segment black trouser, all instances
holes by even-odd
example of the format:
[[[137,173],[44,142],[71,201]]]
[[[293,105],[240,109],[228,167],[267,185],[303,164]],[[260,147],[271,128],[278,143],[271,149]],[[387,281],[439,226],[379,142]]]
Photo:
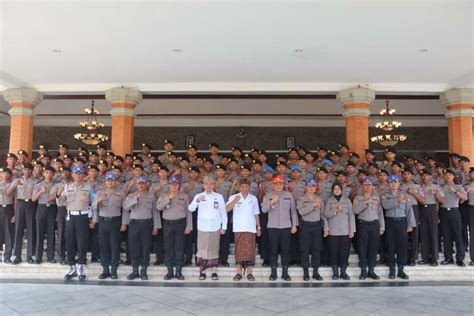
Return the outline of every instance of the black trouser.
[[[150,248],[152,244],[152,236],[153,224],[152,219],[148,219],[142,220],[131,219],[129,226],[129,244],[131,255],[132,266],[137,267],[141,264],[144,267],[148,266],[150,261]]]
[[[409,233],[408,254],[408,262],[416,262],[418,259],[419,237],[419,228],[420,224],[419,217],[419,212],[418,205],[412,205],[412,208],[416,224],[418,226],[414,227],[411,233]]]
[[[462,235],[463,245],[465,249],[466,250],[469,244],[469,235],[472,234],[471,229],[469,211],[469,206],[467,201],[463,203],[461,203],[459,208],[461,216],[462,228]]]
[[[472,229],[474,226],[474,205],[469,205],[468,208],[469,217],[470,233],[469,243],[470,259],[473,263],[474,261],[474,233]]]
[[[350,251],[350,239],[348,235],[342,236],[328,236],[328,240],[327,244],[329,249],[329,254],[330,262],[331,266],[348,267],[348,262]]]
[[[37,259],[42,260],[44,248],[44,235],[47,234],[47,259],[50,260],[54,259],[55,239],[55,222],[57,214],[57,206],[54,204],[47,205],[43,204],[39,204],[37,209],[36,216],[36,230],[37,234],[36,241],[36,255]]]
[[[0,250],[2,247],[2,245],[5,245],[4,255],[4,259],[10,259],[11,255],[12,255],[13,243],[15,235],[15,224],[10,222],[13,216],[14,216],[14,212],[13,205],[5,205],[7,206],[0,205]]]
[[[310,264],[309,260],[309,256],[311,253],[311,266],[314,268],[318,268],[320,264],[320,254],[322,247],[322,228],[321,221],[313,222],[304,221],[302,220],[299,227],[299,238],[300,246],[301,266],[304,268],[309,268]]]
[[[58,206],[56,219],[57,231],[56,244],[57,248],[56,250],[60,260],[65,260],[66,256],[66,232],[65,234],[66,228],[65,230],[66,217],[67,211],[65,206]]]
[[[186,218],[176,220],[169,220],[163,219],[163,228],[165,259],[165,264],[169,267],[182,267],[183,263],[185,238]]]
[[[407,259],[407,251],[408,241],[407,224],[406,217],[394,218],[390,217],[386,217],[385,222],[386,230],[384,234],[387,245],[387,262],[392,270],[395,266],[396,262],[398,266],[402,266],[406,265]]]
[[[438,226],[438,212],[436,204],[431,204],[429,205],[420,205],[419,208],[420,225],[421,245],[421,252],[423,260],[433,260],[437,261],[439,259]]]
[[[362,269],[367,267],[372,268],[376,266],[377,256],[377,252],[379,248],[380,240],[380,225],[378,220],[370,221],[357,220],[357,237],[358,251],[359,265]]]
[[[462,229],[461,216],[458,208],[440,208],[439,212],[441,228],[443,240],[443,245],[444,255],[445,259],[452,259],[453,257],[452,248],[453,250],[453,240],[456,245],[456,260],[464,260],[465,254],[462,237]]]
[[[220,236],[219,253],[219,262],[223,263],[227,263],[228,261],[230,246],[232,239],[233,234],[232,231],[232,222],[228,219],[227,228],[225,234]]]
[[[321,252],[321,265],[330,265],[330,254],[329,249],[328,238],[323,238],[323,240]]]
[[[185,255],[184,261],[189,263],[192,261],[193,257],[197,250],[197,216],[198,210],[194,212],[192,212],[193,223],[193,227],[196,228],[192,230],[191,234],[185,236],[185,252],[184,257]]]
[[[66,241],[67,263],[70,265],[75,265],[76,263],[83,264],[87,264],[87,252],[89,240],[89,218],[87,212],[83,215],[68,215],[66,221]],[[76,251],[78,253],[78,257],[76,261]]]
[[[290,258],[290,263],[295,264],[300,264],[301,257],[301,253],[299,247],[300,238],[299,235],[299,229],[295,234],[291,234],[290,241],[290,248],[289,252]],[[301,216],[299,216],[299,222],[301,222]]]
[[[258,239],[259,252],[261,259],[262,257],[263,262],[268,264],[269,260],[269,240],[267,227],[268,221],[268,214],[266,213],[261,213],[260,216],[261,231],[261,235]]]
[[[163,230],[158,230],[158,234],[152,238],[153,246],[153,253],[154,251],[156,257],[156,261],[159,263],[163,263],[165,255],[164,240],[163,242],[164,237],[164,233]],[[159,212],[159,214],[161,222],[162,222],[162,212]]]
[[[101,264],[104,268],[108,268],[110,266],[117,267],[119,262],[120,256],[120,236],[121,216],[111,217],[105,217],[99,216],[98,234],[100,253]]]
[[[379,252],[380,260],[382,261],[386,261],[387,259],[387,246],[386,237],[386,233],[384,233],[384,234],[380,236],[380,240],[378,252]],[[386,223],[386,218],[384,214],[384,220]]]
[[[291,237],[291,228],[268,228],[269,242],[270,246],[270,250],[269,263],[271,267],[276,267],[277,265],[278,252],[280,251],[281,257],[282,267],[288,267],[290,262],[289,254],[289,250]]]
[[[99,235],[99,232],[100,222],[95,226],[98,226],[94,229],[89,230],[89,243],[88,247],[90,252],[91,252],[91,258],[99,259],[100,257]]]
[[[27,202],[23,200],[17,200],[16,208],[14,213],[15,215],[15,240],[14,253],[17,258],[21,257],[22,250],[23,236],[26,227],[27,233],[26,235],[27,239],[27,257],[30,257],[34,255],[36,238],[34,231],[35,231],[34,223],[35,219],[36,208],[35,203],[30,200]]]

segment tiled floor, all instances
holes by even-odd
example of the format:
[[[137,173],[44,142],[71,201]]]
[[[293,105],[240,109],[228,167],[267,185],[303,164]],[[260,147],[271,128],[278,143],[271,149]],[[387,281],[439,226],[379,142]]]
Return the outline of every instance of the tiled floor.
[[[228,315],[232,314],[249,315],[272,315],[276,314],[307,315],[331,314],[336,315],[413,315],[417,314],[474,315],[474,286],[418,286],[311,288],[246,288],[224,287],[211,288],[201,287],[106,286],[102,285],[0,283],[0,315],[32,314],[55,315],[73,314],[88,315],[133,315],[137,314],[160,315]]]

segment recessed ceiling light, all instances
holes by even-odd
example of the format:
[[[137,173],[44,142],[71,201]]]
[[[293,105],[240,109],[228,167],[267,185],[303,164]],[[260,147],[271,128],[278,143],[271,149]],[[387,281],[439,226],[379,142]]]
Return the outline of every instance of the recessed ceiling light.
[[[173,52],[179,53],[183,52],[183,50],[178,48],[174,49],[173,48]]]
[[[63,51],[58,49],[53,49],[52,52],[55,53],[60,53]]]
[[[305,50],[301,49],[295,49],[294,52],[297,53],[301,53]]]
[[[428,52],[428,49],[424,48],[425,49],[419,49],[418,52],[423,53]]]

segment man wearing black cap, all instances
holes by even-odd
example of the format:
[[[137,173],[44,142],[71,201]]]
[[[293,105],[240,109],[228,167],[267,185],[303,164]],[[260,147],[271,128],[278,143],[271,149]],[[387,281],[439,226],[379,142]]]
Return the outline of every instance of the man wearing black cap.
[[[58,157],[60,158],[64,157],[64,156],[69,154],[69,146],[66,144],[60,144],[58,150]]]
[[[445,183],[441,187],[445,196],[444,201],[440,206],[439,214],[441,231],[443,239],[443,247],[445,260],[440,263],[443,265],[454,264],[452,249],[453,249],[453,241],[456,243],[456,265],[463,267],[465,254],[462,237],[462,227],[461,216],[459,210],[459,204],[468,199],[466,192],[462,186],[454,183],[455,173],[452,169],[445,169],[444,174]]]
[[[36,214],[36,263],[38,264],[42,263],[42,260],[44,248],[44,236],[47,235],[47,259],[49,263],[57,263],[54,258],[55,238],[55,223],[57,214],[56,197],[56,188],[53,181],[53,178],[55,171],[51,166],[45,166],[43,173],[44,180],[37,184],[36,185],[33,192],[32,200],[38,203]]]
[[[158,156],[159,161],[161,162],[163,166],[167,166],[168,161],[168,152],[172,152],[174,149],[174,142],[170,140],[166,139],[165,138],[163,145],[163,147],[164,153]]]
[[[14,180],[10,190],[16,190],[17,203],[15,210],[15,249],[14,253],[16,257],[13,263],[18,265],[22,260],[21,258],[24,228],[26,228],[27,232],[27,263],[34,263],[32,256],[34,255],[36,238],[35,233],[34,221],[36,210],[35,204],[32,200],[33,192],[35,186],[38,182],[38,180],[32,177],[33,165],[29,163],[24,163],[22,171],[24,175],[20,178]]]
[[[460,204],[460,209],[462,224],[462,230],[463,244],[466,252],[468,250],[469,240],[468,236],[474,233],[471,229],[469,223],[470,219],[469,212],[469,208],[468,201],[464,201],[464,202]],[[459,163],[460,167],[460,171],[455,180],[455,183],[460,184],[464,186],[470,182],[470,159],[465,156],[460,156]]]
[[[67,209],[66,210],[67,201],[60,199],[56,200],[58,210],[56,219],[57,231],[56,249],[59,259],[59,264],[66,264],[66,247],[65,232]],[[61,177],[60,181],[56,185],[56,192],[63,191],[66,185],[72,182],[71,174],[71,170],[67,167],[61,167],[59,171]]]
[[[10,258],[12,254],[14,236],[15,232],[15,224],[12,222],[14,214],[14,199],[13,192],[7,189],[11,186],[12,170],[8,168],[0,168],[0,249],[3,249],[3,244],[4,246],[3,258],[5,263],[12,263]]]
[[[219,148],[220,148],[218,144],[214,142],[215,143],[210,143],[209,146],[210,159],[212,160],[214,164],[220,163],[221,157],[219,154]]]
[[[420,203],[419,208],[420,229],[421,241],[421,248],[422,260],[417,262],[419,264],[430,264],[433,266],[437,266],[439,257],[438,244],[438,203],[444,203],[444,194],[441,188],[438,184],[433,183],[431,173],[425,169],[420,170],[421,180],[421,188],[423,189],[426,200],[426,203]]]
[[[427,203],[424,191],[420,185],[413,182],[413,173],[412,169],[407,167],[407,168],[402,169],[402,177],[403,179],[400,185],[400,190],[406,194],[412,207],[413,212],[417,226],[413,228],[412,232],[409,234],[408,253],[408,260],[407,264],[410,266],[414,266],[418,259],[419,237],[419,210],[418,205],[419,203],[423,205]]]
[[[18,178],[22,176],[21,171],[16,170],[18,158],[17,157],[14,153],[8,153],[7,156],[6,161],[7,165],[6,167],[12,171],[12,179]]]
[[[29,155],[28,154],[25,150],[19,150],[17,153],[18,160],[15,168],[16,168],[20,174],[23,169],[23,164],[27,162],[28,162]]]
[[[180,191],[188,195],[189,200],[192,201],[195,195],[203,191],[203,186],[200,180],[200,170],[197,166],[193,166],[189,168],[189,180],[187,183],[183,183],[180,188]],[[192,264],[192,256],[196,253],[197,233],[197,229],[193,229],[191,234],[185,236],[185,241],[184,264],[186,266]],[[193,218],[193,227],[196,228],[197,226],[197,212],[192,212]]]
[[[469,176],[470,182],[465,185],[465,189],[468,196],[468,206],[469,222],[470,234],[469,245],[470,257],[470,261],[469,265],[474,267],[474,167],[470,168]]]

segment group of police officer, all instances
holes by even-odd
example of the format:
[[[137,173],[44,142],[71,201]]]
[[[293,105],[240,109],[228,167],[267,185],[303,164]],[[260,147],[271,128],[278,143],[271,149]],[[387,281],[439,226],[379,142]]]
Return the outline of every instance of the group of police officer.
[[[389,278],[409,279],[404,270],[404,265],[429,264],[437,267],[441,248],[444,253],[442,265],[453,264],[464,266],[465,251],[470,250],[470,266],[474,265],[474,235],[471,230],[474,224],[474,168],[470,167],[470,158],[454,153],[449,153],[449,166],[444,166],[428,155],[419,160],[409,156],[399,159],[394,148],[385,148],[382,161],[376,161],[375,151],[367,149],[363,158],[342,143],[333,151],[320,147],[313,153],[302,147],[288,149],[286,154],[272,157],[264,151],[253,148],[246,154],[240,147],[233,147],[230,155],[219,154],[219,144],[211,143],[205,155],[201,155],[196,146],[190,144],[183,155],[175,154],[173,141],[165,140],[161,155],[151,154],[151,145],[141,144],[141,153],[117,156],[101,144],[93,152],[80,148],[73,157],[63,143],[54,157],[43,144],[33,160],[24,149],[7,155],[5,167],[0,169],[0,243],[3,247],[3,262],[15,264],[22,262],[22,244],[26,236],[26,259],[28,263],[42,264],[45,238],[47,262],[67,264],[71,267],[65,278],[86,279],[87,252],[91,251],[91,260],[102,264],[103,271],[99,279],[118,278],[117,268],[120,263],[132,265],[132,271],[126,278],[146,280],[151,251],[156,254],[156,265],[165,263],[169,270],[163,278],[184,280],[181,267],[192,264],[197,245],[197,212],[191,213],[187,207],[196,194],[203,192],[202,178],[210,176],[216,180],[214,190],[226,201],[233,194],[238,193],[240,180],[250,182],[250,193],[258,198],[261,207],[258,246],[263,265],[271,268],[270,281],[277,278],[277,257],[281,254],[282,280],[292,280],[287,271],[290,265],[301,265],[304,280],[309,280],[309,267],[313,268],[312,279],[323,280],[317,269],[322,265],[332,266],[334,279],[349,279],[346,270],[352,242],[359,258],[360,279],[380,279],[374,269],[377,263],[389,265]],[[230,211],[228,224],[220,238],[219,263],[228,267],[229,248],[232,241],[232,220]],[[126,252],[126,260],[120,260],[121,250]],[[122,241],[126,241],[126,248],[122,249]]]

